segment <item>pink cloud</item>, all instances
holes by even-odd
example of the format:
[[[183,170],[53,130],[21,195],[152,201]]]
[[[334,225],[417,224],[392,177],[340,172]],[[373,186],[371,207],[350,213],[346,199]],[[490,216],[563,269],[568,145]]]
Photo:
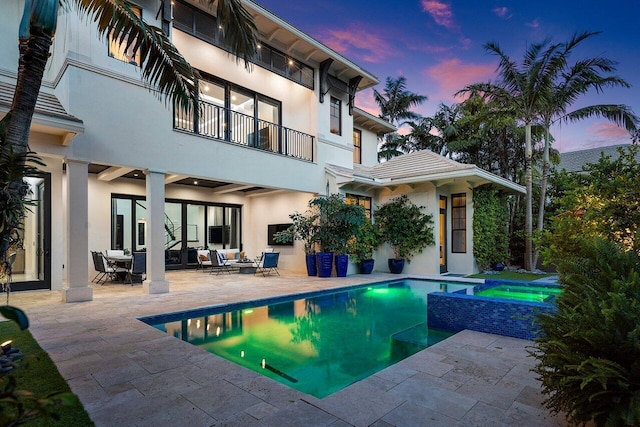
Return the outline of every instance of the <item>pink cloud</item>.
[[[610,122],[598,122],[591,126],[586,130],[589,139],[595,142],[600,142],[613,143],[620,142],[623,140],[629,140],[630,134],[624,129]]]
[[[429,13],[436,23],[437,24],[446,28],[451,28],[455,27],[454,16],[450,5],[441,2],[436,0],[422,0],[422,6],[424,11]]]
[[[353,23],[348,28],[332,29],[328,29],[322,34],[318,36],[321,41],[340,54],[353,56],[367,62],[378,63],[392,56],[397,55],[397,52],[388,41],[384,39],[382,35],[376,34],[369,28],[366,28],[363,24]]]
[[[539,19],[535,18],[532,22],[526,23],[526,26],[530,27],[535,29],[539,27],[540,25]]]
[[[492,11],[499,17],[505,19],[510,19],[512,16],[508,7],[495,7]]]
[[[430,67],[425,70],[425,74],[430,78],[434,80],[440,88],[440,95],[453,100],[453,94],[469,84],[488,81],[494,75],[496,67],[495,64],[468,64],[464,63],[459,59],[450,59],[441,62],[434,66]]]
[[[357,107],[377,117],[379,116],[380,112],[379,108],[375,100],[372,89],[368,89],[358,92],[356,95],[355,103]]]

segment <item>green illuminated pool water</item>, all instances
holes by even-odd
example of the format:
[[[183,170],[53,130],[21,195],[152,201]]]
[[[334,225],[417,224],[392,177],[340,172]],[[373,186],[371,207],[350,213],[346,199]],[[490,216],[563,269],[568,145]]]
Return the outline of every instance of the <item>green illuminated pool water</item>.
[[[450,292],[468,288],[472,285],[416,280],[404,280],[374,286],[354,288],[341,292],[333,292],[302,299],[279,301],[272,304],[223,312],[217,311],[191,318],[184,318],[153,326],[204,349],[301,391],[321,398],[370,375],[452,335],[447,332],[427,329],[426,297],[429,292],[445,290]]]
[[[474,294],[478,296],[507,299],[532,302],[548,302],[562,293],[562,289],[559,287],[529,286],[511,285],[500,285],[494,287],[479,291]]]

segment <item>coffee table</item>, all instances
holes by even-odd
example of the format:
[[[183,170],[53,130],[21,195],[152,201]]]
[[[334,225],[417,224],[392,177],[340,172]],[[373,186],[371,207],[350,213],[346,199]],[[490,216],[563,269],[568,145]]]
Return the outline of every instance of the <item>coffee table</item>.
[[[239,268],[239,273],[242,274],[253,274],[255,273],[257,269],[257,265],[253,262],[235,262],[237,263],[233,264]]]

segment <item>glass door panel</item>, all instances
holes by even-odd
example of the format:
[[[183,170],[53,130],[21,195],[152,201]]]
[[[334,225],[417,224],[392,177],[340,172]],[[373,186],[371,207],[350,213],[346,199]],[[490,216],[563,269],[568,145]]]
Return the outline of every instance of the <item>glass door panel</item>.
[[[197,265],[197,250],[206,247],[205,224],[205,206],[199,205],[187,204],[186,211],[187,212],[186,223],[187,253],[187,263],[190,265]]]
[[[224,248],[225,238],[229,234],[224,232],[224,208],[217,206],[209,206],[207,209],[207,223],[208,227],[207,234],[207,245],[209,249],[220,249]]]
[[[230,141],[241,144],[255,146],[254,132],[255,124],[254,118],[255,114],[254,95],[248,94],[232,89],[230,92],[230,114],[231,116],[229,121],[230,125]]]
[[[136,215],[135,232],[134,230],[135,238],[135,244],[133,248],[134,251],[146,251],[147,239],[146,211],[146,200],[135,200],[135,211]]]
[[[13,272],[11,289],[15,291],[24,290],[51,289],[50,278],[50,175],[44,174],[40,176],[24,178],[30,187],[30,198],[34,205],[26,211],[21,230],[17,230],[17,235],[22,241],[22,248],[17,250],[13,255],[13,261],[12,268]]]
[[[182,249],[183,245],[182,232],[182,203],[170,203],[165,203],[164,233],[165,251],[165,265],[178,265],[182,264]]]
[[[263,99],[258,99],[258,147],[261,148],[276,152],[280,152],[279,140],[280,126],[280,104],[273,102],[269,102]]]
[[[225,139],[225,90],[224,86],[205,80],[200,80],[200,98],[204,101],[200,115],[199,128],[199,133],[205,135],[221,139]]]
[[[446,241],[446,234],[447,225],[446,221],[447,213],[447,198],[442,196],[441,196],[439,200],[439,257],[440,273],[444,273],[447,272],[446,254],[447,250]]]

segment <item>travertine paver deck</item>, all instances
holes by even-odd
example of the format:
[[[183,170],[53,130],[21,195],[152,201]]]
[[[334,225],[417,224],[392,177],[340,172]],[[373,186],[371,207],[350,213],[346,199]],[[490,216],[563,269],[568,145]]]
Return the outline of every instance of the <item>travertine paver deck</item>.
[[[249,426],[390,426],[470,426],[503,425],[551,426],[567,424],[561,417],[551,417],[541,404],[540,385],[529,370],[535,362],[525,351],[532,342],[481,333],[465,331],[323,399],[304,394],[190,345],[138,321],[137,317],[225,303],[342,286],[399,277],[382,274],[321,279],[281,272],[282,276],[212,275],[196,271],[167,272],[171,290],[169,294],[149,295],[143,293],[140,285],[132,287],[113,283],[94,287],[94,301],[69,304],[61,303],[59,291],[12,293],[11,303],[25,309],[31,321],[31,333],[49,354],[72,389],[77,394],[97,426],[163,426],[186,425],[191,427],[228,425]]]

